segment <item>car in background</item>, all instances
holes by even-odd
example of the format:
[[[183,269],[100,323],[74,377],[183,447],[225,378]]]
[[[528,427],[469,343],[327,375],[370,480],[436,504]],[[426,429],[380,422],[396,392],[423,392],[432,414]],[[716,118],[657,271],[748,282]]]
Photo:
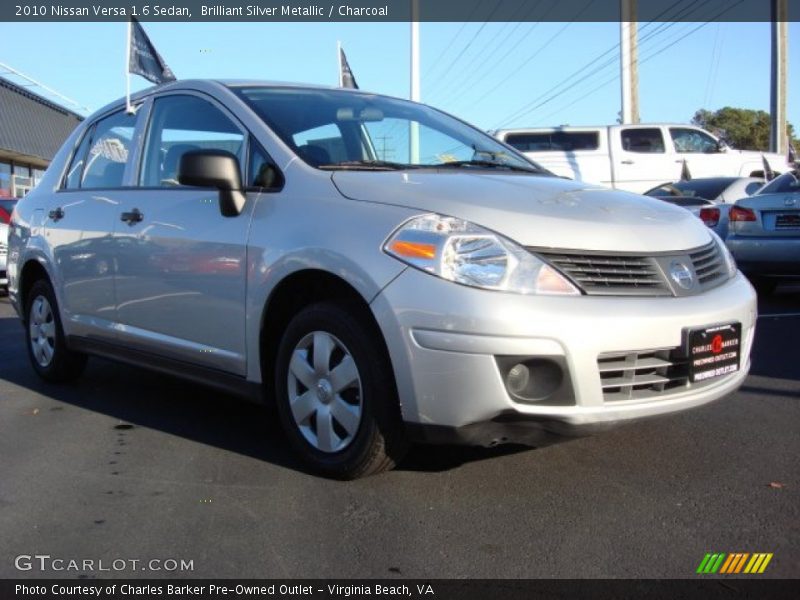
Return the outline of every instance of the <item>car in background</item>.
[[[697,216],[710,228],[722,238],[728,234],[728,209],[737,200],[754,194],[765,184],[763,179],[751,177],[708,177],[665,183],[645,192],[645,195],[657,198],[685,208]]]
[[[5,294],[7,289],[8,282],[7,275],[7,252],[8,248],[7,244],[9,228],[7,224],[0,222],[0,294]]]
[[[9,225],[14,207],[17,202],[17,198],[6,198],[0,197],[0,294],[5,294],[7,289],[8,282],[7,277],[7,252],[8,248],[7,243],[8,239]]]
[[[756,195],[737,201],[730,209],[730,227],[726,242],[741,269],[751,280],[756,288],[763,293],[771,293],[782,280],[800,279],[800,168],[790,172],[784,173],[760,189]]]

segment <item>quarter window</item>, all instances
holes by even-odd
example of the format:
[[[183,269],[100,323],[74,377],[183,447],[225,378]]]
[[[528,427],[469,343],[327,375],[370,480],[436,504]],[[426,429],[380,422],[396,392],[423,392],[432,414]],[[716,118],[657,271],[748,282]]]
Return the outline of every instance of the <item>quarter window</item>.
[[[657,128],[633,128],[622,130],[622,143],[624,151],[639,153],[664,153],[665,149],[663,136],[661,130]]]
[[[240,128],[218,108],[210,102],[197,97],[177,95],[157,99],[154,104],[140,181],[141,185],[149,187],[166,187],[179,185],[178,178],[178,169],[181,157],[188,151],[211,149],[228,151],[238,157],[241,163],[243,158],[245,137]]]
[[[599,149],[599,133],[590,131],[582,132],[572,132],[556,131],[554,132],[530,133],[509,134],[505,141],[513,147],[523,152],[571,151],[594,150]]]

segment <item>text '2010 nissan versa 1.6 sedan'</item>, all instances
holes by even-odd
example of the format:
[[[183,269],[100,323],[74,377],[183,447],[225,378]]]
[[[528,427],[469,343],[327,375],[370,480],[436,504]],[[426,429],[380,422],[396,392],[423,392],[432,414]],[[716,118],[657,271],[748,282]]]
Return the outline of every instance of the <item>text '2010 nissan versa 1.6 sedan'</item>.
[[[289,440],[310,466],[332,477],[355,478],[392,467],[411,441],[491,445],[506,442],[537,444],[553,436],[585,433],[630,420],[698,407],[736,390],[747,374],[756,316],[755,294],[720,240],[689,212],[657,200],[556,178],[501,143],[465,123],[424,105],[357,91],[252,82],[185,81],[148,90],[135,97],[133,114],[119,100],[87,119],[64,144],[39,186],[17,205],[10,238],[10,296],[23,321],[33,368],[46,380],[61,381],[79,376],[89,354],[118,359],[275,402]]]

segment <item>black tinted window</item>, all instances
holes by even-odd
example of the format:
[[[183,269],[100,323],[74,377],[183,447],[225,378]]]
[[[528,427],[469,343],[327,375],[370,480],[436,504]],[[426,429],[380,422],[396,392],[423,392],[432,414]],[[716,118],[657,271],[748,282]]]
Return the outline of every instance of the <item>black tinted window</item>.
[[[131,147],[137,116],[121,111],[99,121],[95,124],[89,144],[89,149],[86,155],[79,187],[84,188],[104,188],[121,187],[123,180],[123,176]]]
[[[505,141],[510,145],[523,152],[567,151],[596,150],[599,146],[599,132],[567,132],[557,131],[544,133],[521,133],[508,135]]]
[[[656,128],[636,128],[634,129],[626,129],[621,131],[623,149],[630,152],[645,153],[663,153],[665,150],[663,136],[661,130]]]
[[[160,98],[155,101],[150,122],[143,168],[140,179],[141,185],[153,187],[172,186],[179,185],[177,177],[180,160],[184,153],[195,150],[208,149],[215,149],[227,151],[237,156],[242,162],[244,146],[244,134],[221,110],[211,103],[198,97],[178,95]]]

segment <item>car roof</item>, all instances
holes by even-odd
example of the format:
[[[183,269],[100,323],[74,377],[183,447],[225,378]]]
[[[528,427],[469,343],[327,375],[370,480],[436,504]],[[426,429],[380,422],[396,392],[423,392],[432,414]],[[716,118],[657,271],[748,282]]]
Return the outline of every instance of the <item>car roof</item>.
[[[244,87],[294,88],[299,89],[335,91],[357,95],[381,96],[392,97],[364,90],[314,84],[253,79],[218,79],[193,79],[179,80],[146,88],[130,95],[131,103],[139,102],[154,94],[173,89],[179,90],[186,89],[201,91],[206,91]],[[120,97],[94,112],[86,121],[94,121],[96,116],[119,109],[125,105],[125,97]]]

